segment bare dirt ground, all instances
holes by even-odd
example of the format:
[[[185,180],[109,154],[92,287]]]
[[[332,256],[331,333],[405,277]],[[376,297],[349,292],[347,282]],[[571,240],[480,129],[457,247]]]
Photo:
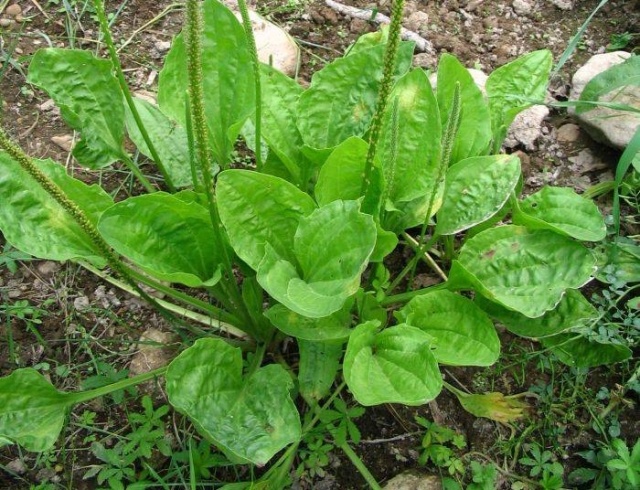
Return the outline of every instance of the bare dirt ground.
[[[467,450],[480,453],[504,469],[498,488],[513,488],[508,472],[527,474],[516,460],[532,436],[561,456],[567,473],[584,462],[576,454],[600,436],[593,432],[590,411],[580,404],[604,387],[614,390],[630,367],[601,368],[586,374],[547,364],[546,358],[535,355],[537,344],[503,336],[504,357],[496,367],[485,370],[448,370],[445,375],[473,391],[501,391],[508,395],[540,387],[526,419],[509,427],[466,415],[453,397],[445,393],[428,406],[412,409],[396,406],[372,407],[357,422],[364,441],[355,448],[381,483],[405,469],[417,468],[422,429],[414,422],[416,414],[455,429],[467,438]],[[0,247],[6,246],[0,265],[0,372],[4,376],[17,367],[36,366],[61,389],[76,390],[88,376],[115,379],[127,370],[141,333],[152,326],[162,329],[163,325],[149,309],[77,265],[12,259],[11,252],[0,236]],[[71,47],[103,51],[88,1],[65,1],[18,1],[22,16],[17,19],[7,14],[7,2],[0,2],[4,8],[0,30],[2,124],[30,155],[39,158],[52,157],[88,180],[100,181],[115,192],[128,193],[134,188],[129,175],[117,168],[90,174],[76,167],[59,137],[73,137],[46,95],[26,83],[29,59],[37,49],[48,46]],[[598,1],[528,0],[528,10],[509,0],[408,1],[405,25],[432,42],[436,53],[453,53],[466,65],[488,72],[522,54],[540,48],[552,49],[556,61],[584,20],[597,5]],[[92,442],[122,431],[128,412],[139,409],[138,401],[120,408],[109,399],[76,408],[69,418],[69,426],[55,450],[40,456],[21,453],[16,447],[0,448],[0,488],[97,488],[96,480],[83,478],[98,461],[89,448]],[[610,178],[620,154],[593,141],[584,132],[569,141],[557,139],[558,129],[570,120],[564,110],[553,110],[541,127],[541,137],[530,149],[518,144],[508,151],[520,151],[529,191],[548,183],[572,186],[579,190]],[[153,91],[169,43],[182,25],[180,4],[133,0],[126,2],[107,2],[107,11],[118,12],[112,27],[132,89]],[[299,43],[302,53],[299,76],[302,83],[308,83],[313,72],[343,52],[359,35],[377,29],[370,21],[347,18],[318,1],[274,0],[258,2],[254,9],[285,28]],[[640,2],[632,0],[611,1],[596,17],[574,55],[551,84],[550,92],[558,101],[566,100],[572,72],[592,55],[606,50],[615,35],[638,32]],[[308,475],[296,484],[301,488],[366,488],[364,481],[341,454],[332,454],[325,471],[314,477]],[[633,444],[640,433],[637,411],[622,404],[616,416],[623,437]],[[344,3],[389,14],[390,1],[349,0]],[[174,441],[186,432],[182,418],[169,416],[167,429]],[[431,69],[436,58],[422,55],[415,62]],[[161,455],[153,460],[159,473],[169,462]],[[24,306],[22,317],[7,307]],[[624,49],[638,49],[637,36]],[[85,412],[98,414],[89,424]],[[438,474],[439,468],[428,467],[421,470]],[[605,197],[600,204],[605,213],[609,204]],[[155,391],[155,400],[162,400],[162,392]]]

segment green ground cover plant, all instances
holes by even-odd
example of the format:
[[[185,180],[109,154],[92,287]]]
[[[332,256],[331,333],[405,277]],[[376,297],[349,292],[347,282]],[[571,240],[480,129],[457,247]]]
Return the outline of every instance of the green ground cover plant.
[[[31,451],[46,451],[56,443],[70,406],[162,376],[171,407],[188,417],[201,434],[236,464],[270,465],[258,482],[273,489],[286,486],[299,444],[325,447],[311,432],[319,427],[348,456],[373,489],[380,487],[349,444],[360,437],[351,420],[361,414],[360,407],[349,407],[338,397],[345,387],[362,407],[394,402],[416,407],[434,399],[443,388],[451,390],[472,414],[506,423],[522,415],[522,400],[497,393],[469,394],[444,383],[439,366],[490,366],[501,354],[495,321],[516,335],[538,340],[564,363],[582,368],[626,360],[633,354],[626,344],[590,333],[601,315],[578,290],[595,276],[599,259],[590,246],[606,238],[606,223],[594,203],[568,188],[547,187],[523,198],[520,159],[499,152],[514,116],[545,96],[552,64],[549,50],[532,52],[492,72],[482,92],[459,61],[449,54],[440,58],[434,88],[424,70],[411,68],[413,44],[398,39],[403,1],[394,2],[391,28],[361,37],[345,54],[317,72],[306,89],[272,67],[258,63],[244,1],[240,2],[243,24],[217,0],[187,1],[185,31],[175,38],[159,78],[157,106],[131,96],[111,39],[102,1],[93,2],[111,58],[107,60],[83,50],[50,48],[36,52],[29,69],[29,82],[50,94],[68,124],[83,134],[72,155],[84,166],[99,170],[120,161],[138,178],[142,193],[117,202],[101,188],[71,177],[56,161],[32,159],[0,132],[0,230],[15,250],[49,260],[72,261],[119,276],[129,289],[151,303],[175,328],[196,338],[165,368],[76,392],[59,391],[37,370],[23,367],[0,379],[0,444],[17,444]],[[209,319],[208,331],[193,328],[175,313],[179,309],[148,295],[141,282]],[[125,148],[125,134],[155,165],[163,180],[156,185]],[[420,260],[431,266],[442,282],[414,291],[410,286]],[[414,256],[399,273],[384,264],[400,242],[414,249]],[[232,169],[232,155],[239,136],[255,152],[255,164]],[[296,340],[299,357],[294,365],[271,355],[287,337]],[[325,462],[313,448],[298,471],[322,471]],[[97,470],[102,481],[130,479],[127,463],[117,475]],[[184,291],[205,290],[215,301],[207,304]],[[494,478],[474,469],[479,489]],[[107,464],[117,453],[96,448]],[[130,458],[149,457],[138,445]],[[256,482],[235,483],[228,488],[248,488]]]

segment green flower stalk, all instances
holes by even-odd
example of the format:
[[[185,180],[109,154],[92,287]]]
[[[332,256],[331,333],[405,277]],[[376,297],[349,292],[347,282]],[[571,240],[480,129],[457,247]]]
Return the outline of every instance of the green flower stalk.
[[[215,248],[221,252],[223,274],[222,281],[211,289],[213,294],[244,321],[244,329],[255,338],[261,338],[260,328],[253,321],[242,298],[234,275],[232,257],[219,216],[215,199],[215,182],[211,167],[213,156],[209,142],[209,134],[205,114],[202,62],[202,40],[203,24],[201,2],[194,0],[186,0],[186,17],[185,38],[187,51],[188,95],[187,101],[192,117],[193,132],[196,160],[201,170],[211,218],[213,234]]]
[[[435,202],[436,197],[441,184],[444,180],[446,171],[449,167],[452,152],[460,122],[461,112],[461,94],[460,83],[456,82],[451,111],[443,136],[442,143],[442,152],[437,175],[430,197],[427,209],[427,213],[421,229],[420,238],[420,245],[416,254],[413,258],[411,264],[411,283],[415,275],[416,268],[419,258],[425,254],[437,237],[435,233],[429,243],[425,243],[426,232]]]
[[[259,62],[256,45],[248,10],[246,0],[238,0],[238,6],[241,14],[243,26],[247,40],[252,60],[255,82],[255,98],[256,102],[255,117],[255,148],[256,168],[259,172],[262,167],[261,136],[261,82]]]
[[[0,147],[26,171],[81,227],[113,270],[130,284],[140,296],[153,306],[170,322],[175,322],[176,318],[161,306],[141,288],[131,276],[128,270],[119,257],[102,237],[96,227],[78,205],[71,200],[61,188],[41,171],[28,155],[24,153],[20,147],[13,143],[0,126]]]
[[[103,0],[93,0],[99,22],[109,54],[114,69],[121,89],[136,124],[150,152],[153,159],[163,178],[166,185],[170,192],[175,192],[175,187],[152,142],[135,105],[121,66],[110,31],[108,22],[105,13]],[[127,165],[135,174],[149,192],[153,192],[154,190],[137,168],[133,162],[124,161]]]
[[[197,159],[201,169],[207,195],[212,202],[213,180],[210,164],[213,160],[213,156],[209,144],[204,102],[203,77],[201,55],[202,14],[200,4],[197,0],[187,0],[186,5],[186,29],[185,36],[187,48],[188,91],[189,95],[188,99],[191,111]]]
[[[398,48],[400,40],[400,36],[404,7],[404,0],[395,0],[392,9],[388,43],[385,51],[383,65],[383,77],[378,96],[375,113],[372,120],[370,131],[369,146],[365,166],[365,170],[362,184],[361,193],[366,195],[371,182],[371,176],[378,142],[382,125],[382,117],[385,111],[392,88]]]

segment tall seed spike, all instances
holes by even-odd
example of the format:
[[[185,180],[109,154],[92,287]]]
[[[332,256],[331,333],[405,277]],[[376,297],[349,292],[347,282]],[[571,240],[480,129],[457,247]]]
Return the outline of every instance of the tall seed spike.
[[[395,0],[392,9],[391,21],[389,31],[389,37],[384,55],[383,64],[383,77],[378,96],[375,112],[371,123],[369,143],[362,184],[361,193],[365,195],[370,187],[372,170],[381,128],[382,124],[382,116],[386,108],[392,87],[398,49],[404,9],[404,0]]]

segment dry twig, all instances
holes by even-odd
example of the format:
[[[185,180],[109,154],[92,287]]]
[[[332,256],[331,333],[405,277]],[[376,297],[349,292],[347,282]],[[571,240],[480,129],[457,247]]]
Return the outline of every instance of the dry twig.
[[[338,12],[353,18],[356,18],[368,21],[372,21],[379,24],[390,24],[390,18],[380,13],[375,13],[369,9],[360,9],[342,4],[332,0],[325,0],[325,4]],[[401,38],[405,40],[414,41],[418,50],[430,54],[434,54],[434,49],[431,43],[418,34],[403,27],[401,30]]]

